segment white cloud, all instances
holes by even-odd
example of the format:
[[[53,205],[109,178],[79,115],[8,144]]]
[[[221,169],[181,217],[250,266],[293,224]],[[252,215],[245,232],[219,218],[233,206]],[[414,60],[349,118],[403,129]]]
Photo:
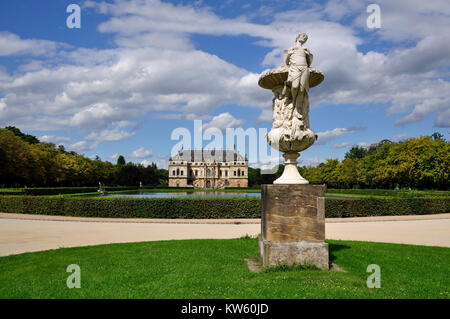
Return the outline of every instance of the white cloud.
[[[316,166],[320,164],[320,163],[324,163],[327,161],[323,159],[321,159],[317,157],[310,158],[300,157],[299,161],[299,165],[302,166]]]
[[[341,142],[343,143],[338,143],[333,145],[333,148],[337,149],[341,148],[345,148],[351,145],[349,144],[351,143],[345,142]]]
[[[147,160],[144,160],[139,163],[144,166],[145,167],[146,167],[152,164],[152,162]]]
[[[86,141],[80,141],[70,145],[69,148],[77,152],[90,150],[94,149],[97,145],[93,144],[90,144]]]
[[[115,129],[110,130],[104,130],[100,132],[92,132],[81,141],[75,143],[69,146],[70,148],[76,151],[81,151],[92,150],[96,148],[100,144],[104,142],[115,142],[123,140],[129,138],[135,134],[135,132],[131,132]]]
[[[63,137],[52,135],[44,135],[38,138],[38,139],[43,142],[47,142],[52,143],[59,145],[64,145],[68,143],[71,139],[68,137]]]
[[[335,128],[335,129],[317,133],[318,137],[317,142],[314,144],[321,145],[322,145],[329,141],[345,134],[353,133],[362,131],[366,130],[366,127],[350,127],[348,128]]]
[[[18,35],[8,32],[0,31],[0,56],[26,55],[30,55],[37,56],[42,55],[49,56],[55,54],[57,49],[60,47],[68,47],[67,45],[59,44],[58,43],[46,40],[28,39],[21,39]]]
[[[448,109],[438,115],[435,121],[435,126],[438,127],[450,127],[450,108],[448,108]]]
[[[258,75],[226,61],[218,56],[198,50],[191,39],[194,34],[217,36],[228,35],[247,35],[255,39],[254,45],[265,46],[269,51],[261,63],[271,67],[281,64],[281,50],[291,47],[298,31],[308,32],[310,40],[306,43],[314,55],[313,66],[325,72],[325,81],[318,87],[311,90],[310,99],[312,107],[320,103],[341,104],[384,104],[388,106],[388,114],[405,113],[397,122],[400,126],[419,121],[435,113],[435,126],[449,127],[450,85],[448,79],[450,36],[447,31],[449,23],[450,7],[447,1],[438,0],[432,6],[419,0],[379,1],[382,9],[382,29],[369,33],[364,31],[366,14],[364,5],[354,0],[333,0],[324,5],[309,3],[309,7],[274,14],[269,8],[261,8],[271,20],[264,24],[252,23],[250,15],[231,19],[220,18],[210,8],[197,5],[176,5],[156,0],[141,1],[85,2],[85,8],[94,8],[108,17],[97,29],[112,36],[118,47],[105,50],[81,48],[74,49],[56,42],[34,39],[23,39],[12,33],[0,31],[0,55],[39,55],[41,59],[28,61],[20,67],[20,71],[9,74],[0,70],[0,126],[10,124],[34,130],[73,129],[89,132],[88,138],[72,145],[86,150],[104,141],[115,141],[132,136],[119,133],[119,129],[134,125],[150,112],[160,112],[156,116],[181,119],[200,119],[211,120],[207,125],[220,127],[243,125],[231,115],[211,117],[211,112],[223,105],[232,104],[261,108],[260,121],[271,121],[271,103],[272,93],[257,86]],[[393,42],[397,43],[392,50],[362,52],[358,46],[373,43],[374,49]],[[350,19],[351,25],[342,25],[341,19]],[[326,140],[328,135],[322,133],[318,142]]]
[[[145,150],[144,147],[141,147],[133,151],[130,155],[130,157],[135,158],[141,159],[150,157],[152,155],[152,151],[150,150]]]
[[[244,123],[244,121],[239,119],[234,118],[230,113],[226,112],[213,117],[209,123],[207,123],[203,124],[203,130],[205,130],[209,128],[216,128],[220,130],[224,130],[227,128],[236,128],[241,127]]]

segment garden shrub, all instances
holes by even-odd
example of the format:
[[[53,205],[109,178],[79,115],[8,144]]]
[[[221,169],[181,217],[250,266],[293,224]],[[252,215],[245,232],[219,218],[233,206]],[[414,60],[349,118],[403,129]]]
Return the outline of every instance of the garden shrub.
[[[178,218],[193,219],[237,218],[260,218],[261,210],[261,200],[257,198],[234,198],[200,199],[191,198],[187,199],[171,198],[140,199],[122,198],[96,198],[29,196],[18,195],[10,196],[0,196],[0,212],[88,217],[153,218],[167,218],[174,219]],[[326,199],[325,210],[326,217],[344,217],[428,214],[445,213],[450,212],[450,198],[377,199],[373,198],[365,198],[363,199]]]
[[[72,194],[85,193],[96,193],[99,187],[57,187],[51,188],[46,188],[29,188],[7,189],[0,189],[0,195],[29,195],[33,196],[54,195]],[[135,190],[139,187],[112,187],[107,186],[101,187],[107,191],[112,191]]]

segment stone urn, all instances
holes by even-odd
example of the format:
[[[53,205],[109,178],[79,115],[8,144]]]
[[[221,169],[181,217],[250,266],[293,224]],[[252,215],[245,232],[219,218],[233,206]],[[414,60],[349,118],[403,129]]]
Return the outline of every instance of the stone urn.
[[[308,66],[299,67],[300,73],[299,77],[290,76],[290,72],[295,73],[290,66],[284,64],[279,67],[265,71],[261,75],[258,82],[259,86],[265,89],[270,89],[274,93],[274,97],[272,101],[273,115],[273,123],[271,131],[266,135],[269,145],[282,153],[285,160],[285,168],[282,175],[278,179],[274,181],[274,184],[308,184],[309,182],[300,175],[297,168],[297,160],[300,155],[299,153],[312,145],[316,141],[317,135],[309,128],[309,112],[308,89],[318,85],[324,80],[324,76],[322,72]],[[289,76],[295,81],[300,82],[300,89],[297,89],[296,96],[292,94],[292,85]]]

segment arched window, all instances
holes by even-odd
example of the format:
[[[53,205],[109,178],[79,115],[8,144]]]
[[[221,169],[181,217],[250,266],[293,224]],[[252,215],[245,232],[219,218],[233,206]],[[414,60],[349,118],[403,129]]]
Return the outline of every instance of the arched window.
[[[207,169],[206,174],[206,175],[208,178],[211,174],[210,169]]]
[[[234,176],[236,176],[236,171],[234,171]]]
[[[183,171],[182,172],[181,170],[180,175],[183,176]]]
[[[240,169],[238,169],[237,174],[239,176],[241,176],[241,172]]]
[[[177,169],[177,175],[176,173],[177,176],[180,175],[180,171],[181,170]]]
[[[176,171],[174,170],[173,169],[172,175],[175,176],[176,175]]]

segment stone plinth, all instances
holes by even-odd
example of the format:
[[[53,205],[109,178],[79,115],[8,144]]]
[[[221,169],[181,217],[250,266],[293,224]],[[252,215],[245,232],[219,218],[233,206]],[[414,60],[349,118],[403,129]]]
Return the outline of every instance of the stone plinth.
[[[262,185],[261,195],[262,205],[261,236],[259,240],[260,251],[264,266],[274,266],[278,264],[312,264],[321,269],[329,269],[328,244],[324,242],[325,238],[325,201],[324,197],[325,185],[279,184],[273,185]]]

